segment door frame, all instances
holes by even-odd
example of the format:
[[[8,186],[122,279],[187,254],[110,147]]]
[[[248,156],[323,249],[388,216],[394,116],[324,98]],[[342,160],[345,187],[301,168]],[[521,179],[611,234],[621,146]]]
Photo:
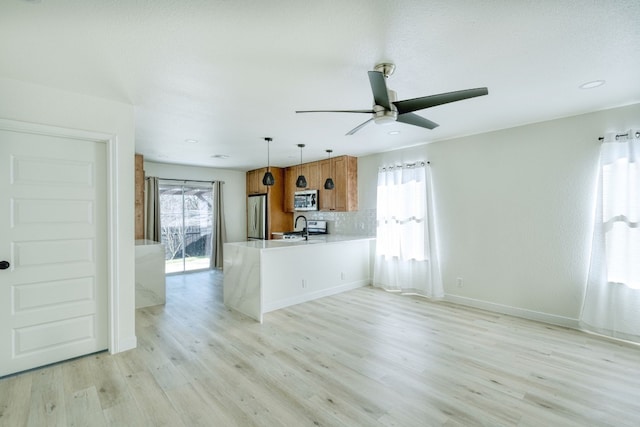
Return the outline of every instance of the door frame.
[[[119,259],[117,255],[119,225],[117,220],[118,204],[118,189],[117,158],[118,154],[117,135],[105,133],[60,127],[56,126],[4,119],[0,119],[0,130],[12,131],[39,135],[69,138],[94,143],[106,143],[106,165],[107,175],[106,179],[107,233],[107,283],[108,289],[107,293],[108,335],[108,350],[112,354],[132,348],[131,345],[126,345],[122,348],[118,334],[119,328],[119,315],[120,287],[117,280],[119,268]]]
[[[177,271],[167,272],[166,265],[167,260],[165,258],[165,272],[167,275],[188,273],[200,271],[204,271],[211,268],[211,266],[204,268],[192,269],[186,270],[186,252],[187,246],[185,240],[185,236],[187,228],[185,221],[185,187],[188,189],[200,189],[208,191],[211,195],[211,210],[208,214],[209,220],[212,220],[213,210],[213,190],[212,186],[199,181],[192,181],[188,179],[182,180],[177,180],[181,182],[172,183],[173,179],[165,179],[159,178],[159,189],[163,186],[168,187],[168,186],[176,188],[180,186],[181,192],[181,198],[182,238],[182,271]],[[158,195],[160,206],[160,212],[161,224],[163,214],[161,198],[162,198],[162,190],[159,190]],[[208,256],[210,263],[211,257],[211,252]],[[213,220],[211,232],[213,233]],[[213,246],[210,250],[213,251]]]

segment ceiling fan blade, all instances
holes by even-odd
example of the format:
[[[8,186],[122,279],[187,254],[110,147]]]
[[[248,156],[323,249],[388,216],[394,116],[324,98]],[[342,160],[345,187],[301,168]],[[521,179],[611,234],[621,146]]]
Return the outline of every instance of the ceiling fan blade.
[[[419,110],[453,102],[463,100],[488,94],[488,89],[485,87],[479,88],[463,90],[439,94],[394,102],[399,114],[404,114]]]
[[[300,110],[295,112],[298,113],[307,113],[326,112],[347,113],[374,113],[374,111],[370,109],[368,110]]]
[[[373,121],[373,118],[370,119],[364,122],[348,132],[346,135],[347,136],[355,134],[358,131],[370,122]]]
[[[439,126],[438,124],[434,122],[413,113],[404,113],[397,116],[397,121],[400,122],[417,126],[429,129],[433,129]]]
[[[373,94],[374,99],[374,103],[383,107],[387,110],[391,110],[391,106],[388,94],[385,78],[382,72],[376,71],[369,71],[368,73],[371,87]]]

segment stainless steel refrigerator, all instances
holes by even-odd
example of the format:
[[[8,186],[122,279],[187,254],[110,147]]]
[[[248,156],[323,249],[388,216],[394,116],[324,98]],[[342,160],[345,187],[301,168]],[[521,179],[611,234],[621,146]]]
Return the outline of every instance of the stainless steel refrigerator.
[[[267,228],[266,224],[267,206],[267,196],[263,194],[264,195],[254,195],[248,196],[247,207],[247,236],[249,240],[262,239],[262,240],[267,239]]]

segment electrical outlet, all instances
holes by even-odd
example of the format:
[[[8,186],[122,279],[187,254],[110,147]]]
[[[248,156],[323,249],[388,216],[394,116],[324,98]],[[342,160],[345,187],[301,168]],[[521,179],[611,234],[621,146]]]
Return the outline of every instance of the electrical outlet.
[[[462,277],[458,277],[457,280],[457,286],[458,288],[462,288],[463,286],[463,279]]]

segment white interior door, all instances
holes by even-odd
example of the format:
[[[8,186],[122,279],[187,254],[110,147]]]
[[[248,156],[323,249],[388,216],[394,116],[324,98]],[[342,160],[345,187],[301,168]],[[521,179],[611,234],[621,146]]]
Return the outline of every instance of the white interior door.
[[[0,260],[9,263],[9,268],[0,269],[0,376],[106,349],[108,344],[106,164],[106,143],[4,130],[0,130]]]

